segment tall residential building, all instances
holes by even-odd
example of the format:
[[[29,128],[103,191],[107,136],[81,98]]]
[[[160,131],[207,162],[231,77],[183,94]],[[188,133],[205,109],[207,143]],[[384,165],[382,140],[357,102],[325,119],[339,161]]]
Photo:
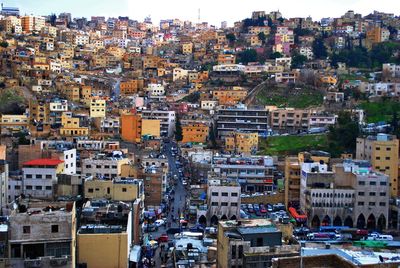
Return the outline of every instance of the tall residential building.
[[[217,130],[219,138],[222,139],[230,134],[235,131],[254,132],[258,133],[258,135],[263,137],[267,135],[268,129],[268,112],[264,109],[248,108],[244,106],[239,106],[231,108],[224,108],[218,109],[216,114],[217,122]]]
[[[138,142],[141,140],[142,126],[142,119],[140,114],[122,114],[121,117],[121,136],[124,141],[133,142]]]
[[[174,111],[154,110],[143,110],[142,113],[142,118],[145,119],[156,119],[160,120],[160,128],[161,136],[164,137],[169,137],[173,136],[175,129],[175,113]]]
[[[272,259],[280,257],[291,257],[299,255],[300,245],[291,245],[283,243],[283,237],[292,235],[287,230],[288,225],[275,225],[270,220],[264,219],[250,219],[252,220],[230,221],[222,221],[218,223],[217,248],[217,267],[222,268],[255,267],[253,268],[272,267]]]
[[[259,140],[258,137],[258,133],[252,133],[240,132],[241,131],[233,133],[230,137],[225,137],[225,151],[236,154],[247,154],[245,155],[255,154],[256,151],[257,153]]]
[[[31,33],[33,31],[40,31],[45,25],[45,19],[44,17],[36,16],[25,16],[21,17],[21,23],[23,31],[27,33]]]
[[[390,195],[393,197],[399,197],[398,165],[399,167],[399,140],[394,136],[386,134],[379,134],[376,136],[369,136],[365,138],[357,138],[356,157],[357,159],[368,160],[372,163],[372,168],[376,170],[384,173],[388,175],[390,179]]]
[[[211,224],[217,224],[219,220],[236,220],[240,218],[241,191],[240,186],[236,181],[232,180],[226,180],[212,179],[208,181],[207,195],[208,217]]]

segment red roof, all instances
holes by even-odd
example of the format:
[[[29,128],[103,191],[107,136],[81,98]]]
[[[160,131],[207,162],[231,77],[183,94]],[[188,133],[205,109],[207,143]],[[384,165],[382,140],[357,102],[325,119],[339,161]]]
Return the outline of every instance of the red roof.
[[[56,166],[59,164],[64,162],[63,160],[55,159],[50,159],[44,158],[42,159],[36,159],[29,161],[23,163],[23,166]]]

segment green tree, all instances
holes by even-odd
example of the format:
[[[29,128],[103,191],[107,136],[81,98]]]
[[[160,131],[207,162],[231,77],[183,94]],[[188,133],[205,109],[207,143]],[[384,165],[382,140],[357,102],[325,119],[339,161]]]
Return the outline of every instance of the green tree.
[[[274,59],[279,58],[283,56],[281,53],[277,52],[273,52],[270,56],[270,59]]]
[[[336,125],[329,128],[328,143],[329,149],[333,157],[338,157],[342,153],[346,152],[347,153],[354,153],[356,148],[356,140],[359,135],[359,129],[358,122],[352,116],[350,112],[340,112],[338,118]]]
[[[230,44],[234,44],[235,40],[236,42],[236,37],[234,33],[228,33],[227,35],[226,33],[226,38]]]
[[[327,55],[327,50],[325,46],[323,38],[319,38],[315,39],[312,46],[314,55],[316,59],[324,59],[326,58],[328,54]]]
[[[176,141],[182,141],[183,137],[182,128],[180,120],[180,117],[178,116],[176,117],[175,130],[175,137]]]
[[[256,62],[257,60],[257,54],[256,50],[252,49],[247,49],[243,51],[239,53],[238,52],[238,57],[237,61],[238,63],[247,64],[250,62]]]
[[[9,44],[7,43],[9,42],[3,41],[1,43],[0,41],[0,46],[4,48],[7,48]]]
[[[307,60],[307,57],[303,55],[297,53],[292,56],[291,68],[301,68]]]
[[[264,32],[260,32],[259,34],[258,32],[258,37],[261,42],[262,40],[262,43],[265,43],[266,38],[266,34],[265,36]]]

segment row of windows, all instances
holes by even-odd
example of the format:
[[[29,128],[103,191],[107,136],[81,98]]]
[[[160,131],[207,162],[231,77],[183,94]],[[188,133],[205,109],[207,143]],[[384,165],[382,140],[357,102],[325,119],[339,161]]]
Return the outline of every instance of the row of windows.
[[[43,179],[41,178],[51,179],[53,176],[49,174],[47,174],[44,176],[41,174],[36,174],[35,177],[37,179]],[[30,179],[34,177],[33,176],[32,174],[26,174],[26,178]]]
[[[220,206],[229,206],[229,203],[227,202],[221,202]],[[235,207],[239,206],[237,205],[239,204],[235,202],[231,202],[230,205],[230,206]],[[217,202],[213,202],[212,201],[211,206],[219,206],[219,203]]]
[[[95,165],[95,168],[98,169],[102,168],[102,166],[100,165]],[[87,165],[85,166],[87,169],[91,169],[92,167],[92,165]],[[109,169],[110,167],[110,165],[104,165],[105,170],[106,169]],[[116,169],[117,167],[116,165],[112,165],[111,167],[112,169]]]
[[[312,193],[312,197],[332,197],[330,198],[335,197],[339,197],[343,198],[345,197],[347,198],[354,197],[354,194],[346,193],[347,194],[341,193],[322,193],[324,194],[320,193]]]
[[[27,190],[33,190],[33,187],[34,186],[28,185],[26,185],[25,188]],[[36,186],[34,187],[35,189],[36,190],[43,190],[43,186],[42,186],[38,185],[40,186]],[[45,190],[52,190],[52,186],[45,186]],[[17,189],[16,187],[15,189]]]
[[[31,232],[31,226],[23,226],[22,230],[24,234],[30,234]],[[51,233],[58,233],[59,231],[59,226],[57,225],[51,225]]]
[[[379,202],[379,206],[384,207],[386,206],[386,202]],[[376,202],[369,202],[368,205],[371,206],[376,206]],[[361,201],[359,203],[358,201],[358,206],[364,206],[365,203]]]
[[[353,205],[349,203],[330,203],[326,202],[328,203],[322,202],[315,202],[311,204],[314,206],[312,207],[350,207]]]
[[[386,186],[387,184],[387,182],[385,181],[380,181],[380,183],[378,183],[382,186]],[[377,182],[375,181],[371,181],[370,180],[369,185],[377,185]],[[364,181],[359,181],[358,184],[361,185],[366,185],[366,182]]]
[[[221,196],[225,196],[226,198],[228,196],[228,192],[223,192],[222,191]],[[233,197],[237,197],[238,195],[238,193],[234,192],[232,192],[231,195]],[[219,193],[217,192],[212,192],[212,196],[219,196]]]
[[[88,192],[91,193],[93,193],[95,191],[97,192],[101,190],[98,188],[92,189],[94,188],[88,188]],[[107,194],[110,194],[110,187],[107,187]],[[123,187],[125,188],[122,188],[122,192],[127,192],[127,188]]]
[[[376,196],[376,192],[369,192],[369,196]],[[365,196],[365,192],[358,192],[358,195],[361,196]],[[386,196],[386,192],[380,192],[379,195],[382,196]]]

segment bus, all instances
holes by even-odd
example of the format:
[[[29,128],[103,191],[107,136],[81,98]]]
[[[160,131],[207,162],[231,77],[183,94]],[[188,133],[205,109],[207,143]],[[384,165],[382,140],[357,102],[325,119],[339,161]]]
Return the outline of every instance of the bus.
[[[295,207],[289,207],[289,212],[294,219],[295,219],[297,223],[303,223],[307,221],[307,216],[303,213],[302,213],[294,208]]]

